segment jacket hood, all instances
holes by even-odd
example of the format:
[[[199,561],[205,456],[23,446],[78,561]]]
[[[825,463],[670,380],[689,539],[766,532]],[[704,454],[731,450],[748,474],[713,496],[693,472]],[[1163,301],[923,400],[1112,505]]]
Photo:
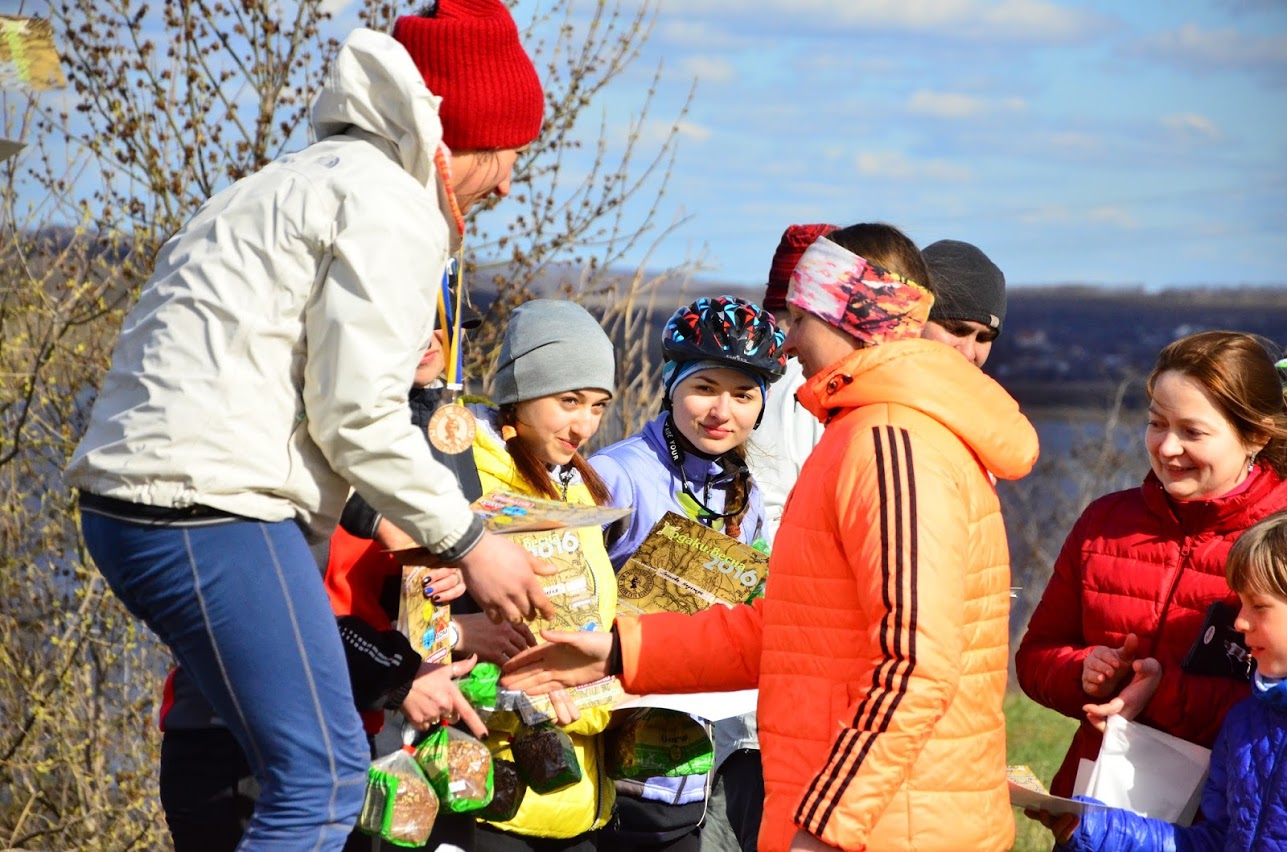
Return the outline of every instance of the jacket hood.
[[[467,406],[475,418],[476,430],[474,441],[474,460],[480,474],[488,475],[507,484],[510,490],[516,490],[514,486],[518,478],[518,473],[500,435],[498,421],[499,414],[498,410],[485,403],[472,403]]]
[[[1035,428],[1020,411],[1017,402],[996,382],[949,347],[934,341],[918,339],[893,342],[855,351],[807,380],[797,393],[798,400],[823,423],[845,410],[875,404],[893,404],[919,411],[945,426],[970,448],[989,472],[1001,479],[1018,479],[1030,472],[1038,457],[1038,440]]]
[[[431,93],[404,47],[388,35],[368,29],[356,29],[342,44],[312,105],[311,118],[314,135],[318,141],[347,132],[352,126],[389,143],[392,153],[405,170],[424,186],[435,180],[433,157],[442,139],[442,126],[438,114],[439,98]]]
[[[467,406],[475,417],[477,430],[474,441],[474,461],[480,473],[507,484],[508,490],[518,493],[531,494],[533,490],[520,475],[500,433],[499,410],[486,403],[472,403]],[[567,484],[569,488],[582,484],[582,477],[573,467]],[[560,468],[557,473],[552,471],[549,476],[557,485],[561,485],[558,474],[565,472],[567,468]]]

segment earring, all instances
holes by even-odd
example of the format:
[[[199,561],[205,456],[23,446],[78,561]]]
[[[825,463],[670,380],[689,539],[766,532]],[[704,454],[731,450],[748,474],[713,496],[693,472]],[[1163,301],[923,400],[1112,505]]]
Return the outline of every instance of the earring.
[[[1247,469],[1249,473],[1253,471],[1257,454],[1254,450],[1248,457],[1248,467]]]

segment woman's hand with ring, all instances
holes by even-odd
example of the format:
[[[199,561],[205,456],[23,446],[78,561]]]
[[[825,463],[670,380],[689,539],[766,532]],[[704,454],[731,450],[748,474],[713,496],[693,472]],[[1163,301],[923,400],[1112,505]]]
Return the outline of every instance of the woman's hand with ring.
[[[444,720],[463,720],[475,735],[481,738],[486,736],[487,730],[477,713],[461,693],[453,678],[465,676],[473,668],[477,658],[470,657],[447,665],[423,662],[400,709],[413,726],[422,731]]]

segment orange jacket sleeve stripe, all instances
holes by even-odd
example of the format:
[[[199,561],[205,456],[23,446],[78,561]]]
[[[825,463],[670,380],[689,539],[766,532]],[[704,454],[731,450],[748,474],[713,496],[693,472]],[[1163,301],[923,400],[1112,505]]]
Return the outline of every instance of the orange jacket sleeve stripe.
[[[882,576],[882,601],[886,612],[881,618],[880,645],[884,658],[874,672],[872,689],[859,705],[851,726],[835,742],[826,765],[809,786],[794,819],[816,836],[821,836],[849,784],[853,781],[878,736],[887,730],[905,693],[916,665],[917,589],[917,543],[916,490],[910,438],[906,430],[885,426],[872,428],[880,502],[880,557]]]

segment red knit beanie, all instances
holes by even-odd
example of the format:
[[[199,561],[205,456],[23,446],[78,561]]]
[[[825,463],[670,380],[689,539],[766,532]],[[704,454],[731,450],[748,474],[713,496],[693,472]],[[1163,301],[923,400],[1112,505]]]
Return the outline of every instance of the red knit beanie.
[[[838,230],[837,226],[829,224],[789,225],[783,234],[771,263],[766,292],[763,302],[764,308],[779,316],[786,312],[786,296],[791,275],[805,250],[819,238]]]
[[[521,45],[513,18],[501,0],[440,0],[432,17],[406,16],[397,19],[392,36],[405,47],[421,73],[428,90],[442,98],[439,112],[444,130],[444,143],[454,151],[518,148],[531,143],[539,135],[544,107],[543,91],[534,66]]]

